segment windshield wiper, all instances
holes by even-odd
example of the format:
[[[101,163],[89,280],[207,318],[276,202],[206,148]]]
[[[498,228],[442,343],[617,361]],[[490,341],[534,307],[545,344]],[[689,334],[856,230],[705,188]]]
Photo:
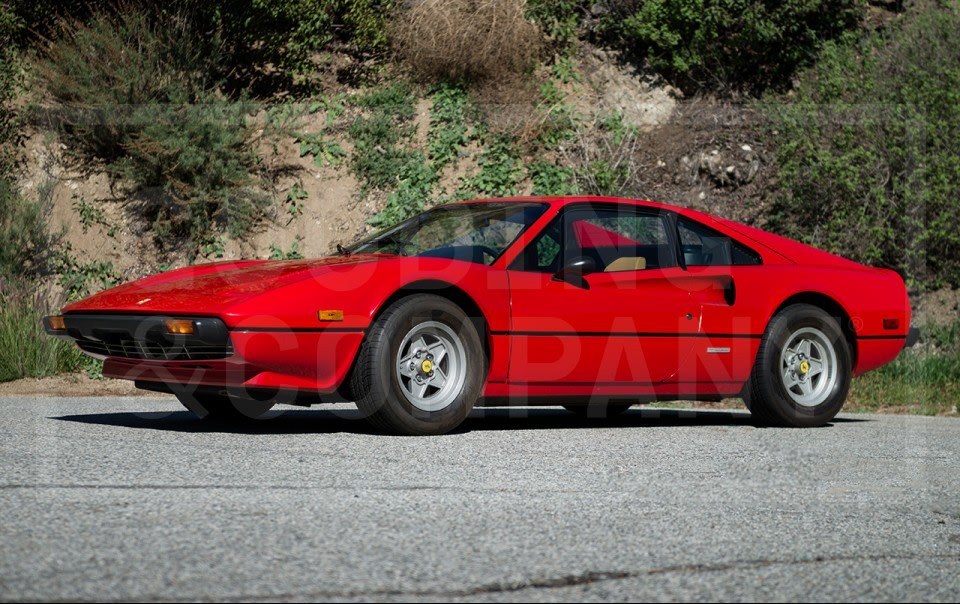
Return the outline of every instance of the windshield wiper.
[[[350,255],[351,253],[348,249],[344,248],[341,243],[337,243],[336,246],[336,250],[338,255]]]
[[[405,247],[413,245],[408,241],[404,241],[390,235],[386,235],[377,240],[378,243],[385,243],[394,245],[397,249],[397,255],[406,256]]]

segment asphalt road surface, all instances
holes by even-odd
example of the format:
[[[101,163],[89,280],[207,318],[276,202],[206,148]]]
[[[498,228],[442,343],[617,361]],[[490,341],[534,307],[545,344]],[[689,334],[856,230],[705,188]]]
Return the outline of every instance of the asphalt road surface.
[[[700,412],[635,409],[614,421],[587,421],[559,409],[475,411],[460,432],[440,437],[394,437],[374,434],[345,407],[290,410],[248,426],[204,424],[169,399],[0,397],[0,600],[415,600],[419,601],[710,600],[958,600],[960,591],[960,419],[845,415],[824,429],[755,429],[745,412]]]

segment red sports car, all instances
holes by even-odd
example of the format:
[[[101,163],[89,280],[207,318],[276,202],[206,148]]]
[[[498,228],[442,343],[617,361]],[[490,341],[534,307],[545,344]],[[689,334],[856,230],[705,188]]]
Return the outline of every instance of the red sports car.
[[[457,427],[475,404],[560,404],[589,415],[615,415],[635,403],[656,400],[743,397],[758,423],[814,427],[830,421],[844,404],[851,378],[892,361],[911,338],[909,302],[903,280],[894,271],[871,268],[760,230],[687,209],[636,200],[576,197],[499,199],[454,203],[436,207],[326,258],[294,261],[230,261],[182,268],[116,287],[65,307],[62,315],[44,318],[46,332],[75,340],[83,351],[104,360],[104,376],[136,381],[137,387],[174,394],[200,417],[258,417],[277,403],[305,405],[332,400],[354,401],[371,423],[385,430],[410,434],[440,434]]]

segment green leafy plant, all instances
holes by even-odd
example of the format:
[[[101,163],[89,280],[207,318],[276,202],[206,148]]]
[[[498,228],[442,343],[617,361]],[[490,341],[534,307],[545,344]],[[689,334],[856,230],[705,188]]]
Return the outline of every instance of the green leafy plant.
[[[329,165],[336,166],[340,164],[346,153],[339,144],[333,141],[324,140],[322,133],[312,134],[304,134],[297,135],[296,139],[300,144],[299,154],[301,158],[307,155],[313,155],[315,165],[320,166]]]
[[[290,260],[303,259],[304,257],[299,250],[303,237],[301,236],[297,236],[291,246],[290,250],[286,252],[281,248],[275,244],[269,244],[270,253],[268,257],[269,260]]]
[[[957,51],[956,33],[960,28],[960,3],[953,0],[942,5],[922,4],[885,30],[827,45],[817,65],[802,75],[790,103],[770,102],[762,107],[770,118],[771,139],[778,142],[776,158],[780,187],[773,203],[771,225],[780,232],[858,261],[897,269],[913,284],[921,287],[960,286],[960,205],[960,154],[956,153],[960,130],[960,55]]]
[[[471,178],[464,180],[461,184],[461,192],[470,196],[487,197],[509,196],[517,194],[523,175],[523,165],[518,156],[518,150],[507,136],[494,136],[492,140],[478,156],[477,161],[480,168],[479,172]]]
[[[398,175],[398,185],[388,196],[386,205],[383,210],[370,220],[371,225],[384,226],[397,223],[421,211],[429,198],[431,191],[438,179],[437,173],[433,166],[429,165],[422,153],[414,153],[409,156],[410,160],[403,165]]]
[[[538,196],[554,196],[575,195],[579,192],[575,174],[572,168],[561,166],[545,161],[536,161],[529,164],[527,171],[528,178],[533,182],[531,194]]]
[[[858,27],[864,12],[864,4],[855,0],[787,0],[783,2],[754,2],[743,0],[647,0],[640,3],[624,3],[607,13],[604,29],[609,39],[644,60],[686,89],[746,88],[752,90],[761,90],[770,86],[787,86],[792,73],[815,57],[822,43]]]
[[[303,205],[302,201],[308,197],[308,193],[303,188],[301,183],[294,183],[286,195],[287,204],[287,213],[291,216],[291,220],[295,219],[302,215],[303,211]]]
[[[105,214],[103,209],[87,201],[81,196],[73,195],[72,206],[79,216],[82,230],[85,234],[90,227],[96,224],[104,226],[108,226],[105,220]]]
[[[439,169],[456,159],[461,149],[470,142],[468,118],[475,111],[464,87],[443,83],[435,87],[431,98],[433,102],[430,118],[429,143],[429,156],[435,167]]]
[[[201,249],[201,254],[205,256],[211,256],[216,259],[220,259],[224,257],[225,251],[225,242],[223,236],[219,236],[211,241],[203,245]]]
[[[95,293],[120,284],[122,277],[110,261],[96,260],[85,262],[78,260],[73,254],[72,246],[66,242],[57,253],[53,261],[53,267],[58,276],[58,281],[70,301],[81,299]]]
[[[351,169],[361,181],[366,191],[373,189],[388,191],[387,204],[379,214],[370,219],[370,224],[385,225],[404,219],[423,208],[438,177],[435,167],[429,163],[423,152],[412,148],[413,126],[409,123],[415,113],[413,93],[405,83],[399,82],[390,86],[380,87],[357,97],[353,103],[367,111],[353,122],[349,131],[354,143],[354,152],[351,163]]]
[[[555,53],[562,58],[567,57],[576,49],[577,35],[581,15],[588,10],[593,3],[585,0],[527,0],[526,16],[540,25]]]

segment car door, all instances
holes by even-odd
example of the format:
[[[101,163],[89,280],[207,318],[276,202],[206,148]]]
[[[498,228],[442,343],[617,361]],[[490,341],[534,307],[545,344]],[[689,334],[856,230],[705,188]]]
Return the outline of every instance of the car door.
[[[763,310],[766,298],[767,284],[761,255],[744,243],[709,226],[686,216],[679,216],[677,222],[678,241],[681,247],[685,270],[697,287],[690,287],[690,292],[700,309],[701,319],[701,333],[688,362],[683,364],[670,381],[707,384],[740,384],[749,377],[768,317]]]
[[[508,267],[511,309],[509,382],[513,384],[654,384],[674,375],[689,353],[699,328],[699,306],[688,291],[686,272],[680,269],[671,214],[630,204],[579,204],[566,207]],[[577,283],[558,280],[555,275],[562,266],[587,258],[597,269]]]

